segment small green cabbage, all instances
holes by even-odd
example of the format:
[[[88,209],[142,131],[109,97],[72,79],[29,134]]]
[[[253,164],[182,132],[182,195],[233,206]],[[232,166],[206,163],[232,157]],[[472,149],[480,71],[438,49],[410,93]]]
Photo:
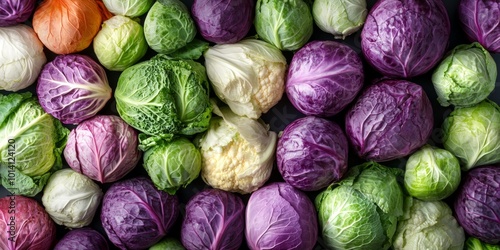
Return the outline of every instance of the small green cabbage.
[[[466,241],[464,250],[500,250],[500,245],[494,245],[483,242],[477,238],[473,237],[469,237]]]
[[[32,197],[39,193],[43,188],[52,173],[62,167],[62,159],[61,155],[66,143],[69,130],[63,126],[59,121],[44,111],[35,98],[29,93],[23,93],[21,94],[13,93],[8,95],[0,95],[0,168],[1,184],[12,193]]]
[[[441,201],[421,201],[410,197],[405,200],[405,209],[404,214],[398,223],[393,245],[394,250],[432,249],[447,250],[462,250],[464,245],[465,237],[463,230],[452,215],[452,211],[448,205]]]
[[[257,0],[254,23],[255,29],[259,37],[275,46],[281,50],[294,51],[302,47],[309,39],[312,35],[313,31],[313,19],[310,7],[304,0]]]
[[[92,221],[103,196],[103,193],[99,186],[88,177],[69,168],[65,168],[57,171],[50,177],[43,191],[42,202],[45,209],[56,224],[72,228],[80,228],[89,225]]]
[[[461,179],[461,175],[460,162],[453,154],[446,150],[430,146],[431,145],[425,145],[410,156],[406,164],[406,169],[404,177],[404,185],[409,194],[414,197],[426,201],[432,201],[441,200],[449,196],[457,189]]]
[[[161,139],[170,140],[175,135],[192,135],[206,130],[209,126],[212,109],[209,98],[209,85],[203,65],[192,60],[171,60],[162,55],[157,55],[151,59],[132,66],[123,71],[119,77],[115,93],[116,107],[119,114],[124,121],[144,134],[139,135],[141,147],[145,147],[149,144]]]
[[[361,28],[365,21],[368,13],[367,8],[366,0],[315,0],[312,7],[312,15],[317,26],[323,31],[334,35],[334,38],[339,39],[344,39]]]
[[[145,39],[142,26],[135,21],[127,17],[119,15],[116,15],[103,22],[101,29],[94,38],[93,43],[94,51],[100,63],[109,70],[116,71],[122,71],[136,63],[147,53],[148,45]]]
[[[462,170],[466,171],[477,166],[496,163],[500,162],[500,107],[495,103],[489,100],[485,100],[473,106],[457,108],[444,120],[443,127],[444,136],[443,141],[444,148],[456,156],[461,162]]]
[[[266,42],[255,39],[244,39],[237,43],[216,45],[210,48],[204,53],[205,63],[208,77],[217,96],[230,107],[232,111],[238,115],[245,116],[256,119],[268,111],[281,100],[285,87],[285,81],[287,65],[286,59],[280,50]]]
[[[398,218],[403,215],[403,191],[396,178],[402,175],[402,169],[389,168],[374,162],[369,162],[350,168],[344,179],[323,191],[315,198],[315,204],[318,214],[320,230],[323,240],[328,247],[334,249],[357,249],[361,250],[388,249],[391,245],[393,236],[395,232]]]
[[[107,10],[116,15],[121,15],[129,17],[138,17],[144,14],[151,8],[155,1],[156,0],[102,0]]]
[[[147,14],[144,23],[144,32],[146,40],[149,46],[158,53],[169,54],[185,46],[193,40],[197,32],[194,20],[193,20],[187,7],[180,0],[159,0],[153,4],[153,5]]]
[[[234,114],[228,107],[222,107],[219,109],[214,103],[214,112],[217,116],[212,117],[209,129],[196,140],[196,144],[200,148],[202,159],[201,177],[209,186],[231,192],[237,192],[243,194],[250,193],[256,190],[263,185],[269,178],[271,174],[275,157],[275,152],[277,140],[277,135],[274,131],[269,131],[269,126],[264,124],[262,120],[256,120]]]
[[[493,58],[487,50],[482,47],[479,43],[475,42],[474,43],[461,45],[456,46],[446,58],[441,62],[432,75],[432,81],[437,94],[439,103],[443,106],[455,105],[456,106],[470,106],[479,103],[488,97],[495,87],[495,83],[497,76],[497,67]]]
[[[185,187],[186,186],[199,176],[201,168],[201,155],[198,149],[188,139],[180,137],[169,142],[161,141],[156,145],[151,147],[145,151],[143,158],[143,165],[156,187],[173,195],[181,187]]]

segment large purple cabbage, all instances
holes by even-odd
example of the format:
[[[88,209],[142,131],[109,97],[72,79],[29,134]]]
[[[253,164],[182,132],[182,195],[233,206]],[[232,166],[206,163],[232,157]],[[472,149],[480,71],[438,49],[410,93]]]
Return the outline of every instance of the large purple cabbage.
[[[392,80],[386,79],[375,83],[366,89],[346,115],[346,130],[347,136],[358,155],[366,160],[371,160],[381,162],[395,159],[409,155],[426,143],[432,131],[433,125],[433,111],[430,101],[421,86],[411,82],[403,80]]]
[[[245,234],[248,246],[251,250],[270,249],[305,250],[312,249],[316,243],[318,235],[317,215],[313,204],[306,194],[299,190],[284,182],[280,182],[269,184],[259,189],[251,194],[246,208],[245,227]]]
[[[93,229],[89,228],[77,228],[79,229],[74,229],[65,234],[63,238],[58,242],[54,248],[54,250],[97,250],[95,249],[104,250],[108,250],[109,248],[106,238],[97,231]]]
[[[0,249],[5,250],[50,250],[56,237],[56,227],[54,223],[42,206],[34,199],[21,196],[7,196],[0,199],[0,230],[1,234],[0,241]]]
[[[440,61],[446,50],[450,34],[450,22],[446,9],[442,0],[379,0],[370,10],[361,34],[361,45],[366,61],[383,74],[387,76],[408,78],[424,74],[434,67]]]
[[[33,12],[35,8],[36,0],[2,0],[0,3],[0,27],[10,26],[27,21]]]
[[[122,178],[134,168],[140,159],[141,154],[138,148],[138,133],[118,116],[110,115],[99,115],[82,122],[74,129],[70,132],[66,146],[64,150],[64,156],[69,166],[76,171],[85,175],[94,180],[104,183],[113,182]]]
[[[461,186],[457,191],[456,199],[454,204],[457,220],[464,229],[466,233],[483,241],[490,244],[496,244],[500,243],[500,166],[485,166],[475,168],[466,173]]]
[[[103,199],[100,219],[103,227],[108,237],[114,245],[122,249],[142,249],[150,247],[162,239],[167,233],[175,222],[179,213],[179,204],[177,196],[170,195],[165,192],[157,190],[151,180],[144,177],[138,177],[114,183],[106,192]]]
[[[346,137],[340,127],[335,123],[325,119],[312,116],[308,116],[296,120],[289,124],[284,130],[278,141],[276,154],[278,169],[285,181],[296,188],[306,191],[315,191],[324,188],[333,182],[341,179],[347,169],[348,151],[348,143]]]
[[[220,44],[237,42],[246,36],[253,24],[254,12],[254,0],[194,0],[193,4],[191,8],[193,19],[195,22],[202,37],[208,41]]]
[[[311,41],[294,54],[288,71],[286,83],[286,93],[293,106],[306,115],[314,115],[326,117],[335,115],[344,109],[356,96],[363,86],[364,78],[364,74],[362,60],[355,51],[348,46],[334,41]]]
[[[245,219],[244,214],[245,210],[245,206],[241,198],[235,194],[225,191],[217,189],[208,189],[198,193],[190,199],[187,204],[184,218],[181,229],[181,240],[183,245],[187,250],[202,249],[214,249],[235,250],[239,249],[242,243],[244,234],[244,225]]]
[[[65,124],[77,124],[97,114],[105,105],[111,97],[112,91],[107,78],[104,68],[87,55],[69,54],[67,55],[59,55],[52,61],[46,64],[39,75],[37,89],[36,89],[40,104],[46,112],[58,119]]]
[[[464,31],[470,40],[479,42],[483,47],[492,52],[496,53],[500,53],[500,0],[461,0],[458,7],[458,15]]]

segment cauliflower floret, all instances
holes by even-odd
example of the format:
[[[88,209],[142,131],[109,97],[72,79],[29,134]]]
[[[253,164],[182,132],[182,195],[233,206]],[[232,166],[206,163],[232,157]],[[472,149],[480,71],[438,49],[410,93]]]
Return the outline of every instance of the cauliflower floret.
[[[234,113],[251,118],[256,119],[268,111],[281,100],[284,92],[287,64],[286,59],[280,50],[268,43],[257,39],[246,39],[237,43],[216,45],[206,51],[204,55],[207,72],[208,77],[217,96],[229,106]]]
[[[231,192],[237,192],[243,194],[249,193],[254,191],[263,185],[270,178],[274,160],[274,152],[277,140],[277,136],[275,132],[271,131],[261,122],[247,118],[239,117],[237,122],[226,121],[219,117],[213,117],[208,131],[200,138],[199,143],[202,159],[201,177],[209,186]],[[259,143],[252,143],[255,138],[259,138]],[[260,133],[253,135],[250,133]]]

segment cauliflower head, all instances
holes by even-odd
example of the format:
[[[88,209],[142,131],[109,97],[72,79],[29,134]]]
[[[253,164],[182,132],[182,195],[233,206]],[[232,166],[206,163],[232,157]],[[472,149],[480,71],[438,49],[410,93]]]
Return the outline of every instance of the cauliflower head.
[[[219,109],[215,108],[213,112],[219,116],[212,116],[209,128],[197,141],[202,157],[201,177],[209,186],[231,192],[235,192],[243,194],[253,192],[263,185],[269,179],[273,166],[277,139],[277,135],[274,131],[269,131],[269,127],[261,121],[252,119],[234,114],[227,106]]]
[[[255,39],[245,39],[239,42],[231,44],[222,44],[216,45],[208,49],[204,55],[207,75],[217,96],[229,106],[232,111],[238,115],[256,119],[268,111],[281,100],[284,92],[287,66],[286,60],[281,51],[269,43]]]

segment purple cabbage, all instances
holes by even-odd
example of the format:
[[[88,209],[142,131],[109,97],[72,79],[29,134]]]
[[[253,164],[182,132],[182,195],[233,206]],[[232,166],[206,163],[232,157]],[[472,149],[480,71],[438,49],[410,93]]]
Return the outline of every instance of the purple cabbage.
[[[450,23],[448,15],[442,0],[380,0],[373,6],[368,15],[361,34],[361,43],[362,51],[367,62],[385,76],[409,78],[424,74],[433,68],[441,59],[446,51],[450,34]]]
[[[70,132],[66,146],[63,152],[66,161],[70,167],[76,171],[85,175],[94,180],[104,183],[114,182],[122,178],[134,168],[140,160],[141,154],[138,148],[138,133],[118,116],[110,115],[99,115],[82,122],[74,129]]]
[[[58,242],[54,248],[54,250],[97,250],[95,249],[104,250],[108,250],[109,248],[106,238],[97,231],[93,229],[89,228],[81,228],[77,229],[74,229],[65,234],[63,238]]]
[[[461,0],[458,7],[458,15],[464,31],[469,39],[469,40],[478,42],[485,48],[491,52],[500,53],[500,0]]]
[[[286,93],[293,106],[298,109],[301,113],[308,115],[313,115],[325,117],[332,116],[343,110],[356,96],[363,86],[364,76],[362,61],[356,52],[348,46],[334,41],[311,41],[294,54],[288,71],[286,83]]]
[[[183,245],[187,250],[198,249],[215,249],[235,250],[239,249],[243,241],[245,217],[244,216],[245,206],[240,197],[232,193],[217,189],[208,189],[198,193],[189,200],[186,207],[185,217],[182,224],[181,231],[181,240]]]
[[[55,59],[44,66],[39,76],[36,90],[40,104],[44,110],[65,124],[77,124],[97,114],[105,105],[111,97],[112,91],[107,78],[104,68],[87,55],[71,54],[67,55],[58,55]]]
[[[103,227],[108,237],[114,245],[122,249],[142,249],[150,247],[162,239],[168,232],[177,219],[179,212],[179,204],[177,196],[171,195],[165,192],[157,190],[149,178],[142,177],[138,177],[114,183],[105,194],[103,199],[100,219]]]
[[[407,156],[425,144],[430,136],[433,126],[433,111],[430,101],[421,86],[411,82],[403,80],[381,80],[368,87],[351,108],[346,115],[346,133],[348,138],[358,155],[366,160],[371,160],[380,162],[387,161]]]
[[[324,188],[333,182],[340,180],[343,176],[347,169],[348,151],[348,143],[346,137],[340,127],[335,123],[325,119],[312,116],[307,116],[296,120],[289,124],[284,130],[278,141],[276,157],[279,171],[286,182],[296,188],[306,191],[315,191]]]
[[[318,235],[317,215],[313,204],[306,194],[299,190],[284,182],[279,182],[270,184],[259,189],[251,194],[246,208],[245,225],[245,234],[248,246],[251,250],[266,249],[279,249],[296,250],[313,249],[316,243]]]
[[[200,33],[205,40],[219,44],[232,43],[238,42],[246,36],[253,24],[254,12],[254,0],[194,0],[193,4],[191,8],[193,20],[194,20]]]
[[[473,169],[466,173],[461,185],[457,191],[454,204],[457,220],[464,229],[467,234],[490,244],[496,244],[500,243],[500,166],[481,166]]]
[[[36,0],[2,0],[0,3],[0,27],[11,26],[27,21],[31,16],[35,8]]]
[[[16,195],[0,198],[0,229],[1,233],[0,242],[0,249],[5,250],[47,250],[51,249],[52,245],[56,238],[56,227],[54,222],[49,216],[42,206],[34,199]]]

